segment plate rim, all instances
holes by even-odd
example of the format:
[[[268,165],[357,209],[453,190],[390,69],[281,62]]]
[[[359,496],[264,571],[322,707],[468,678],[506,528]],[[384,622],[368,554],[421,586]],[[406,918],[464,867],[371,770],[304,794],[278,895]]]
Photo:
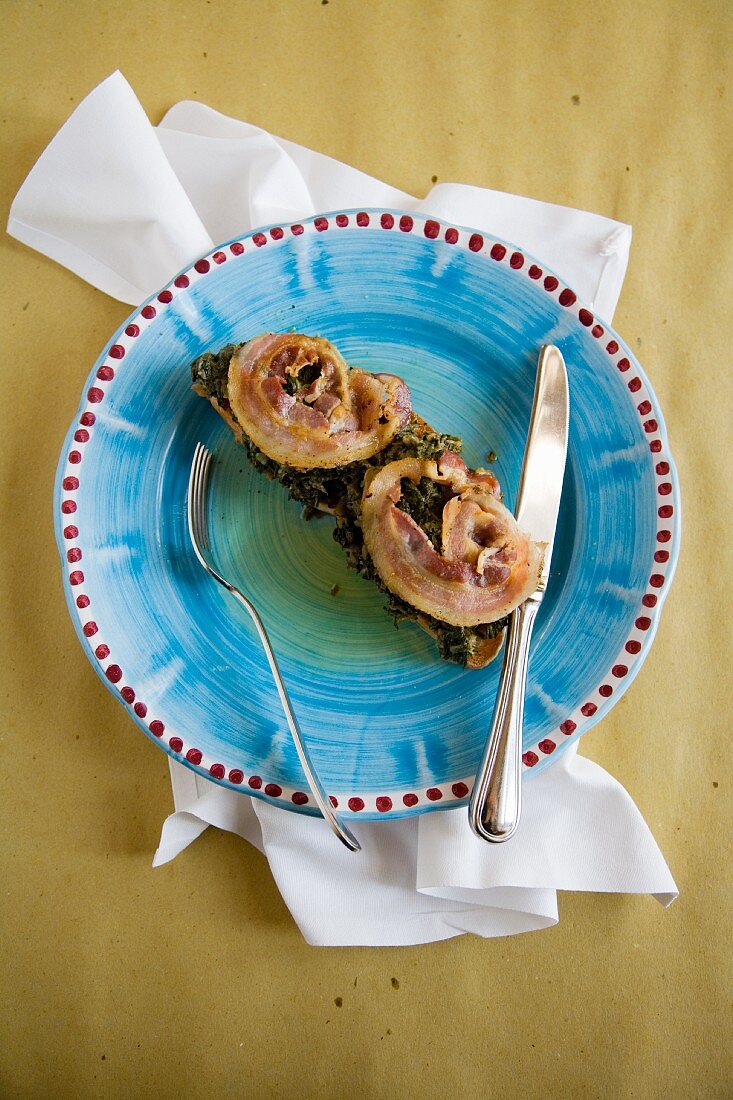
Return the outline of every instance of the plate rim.
[[[319,235],[330,230],[383,231],[423,238],[474,253],[534,280],[597,339],[609,338],[605,351],[622,375],[633,370],[627,382],[628,393],[658,461],[654,465],[658,495],[668,502],[669,516],[657,516],[657,530],[669,533],[657,552],[669,555],[651,576],[641,606],[633,608],[634,629],[629,627],[623,647],[601,683],[554,728],[552,734],[523,751],[523,778],[540,773],[561,756],[564,750],[601,721],[631,686],[651,650],[679,559],[682,527],[680,484],[662,411],[653,389],[634,353],[617,332],[584,303],[562,278],[527,251],[502,238],[428,214],[385,207],[343,207],[294,221],[268,223],[213,247],[180,270],[168,282],[133,309],[108,340],[89,373],[73,420],[64,438],[56,471],[53,502],[56,539],[62,564],[64,596],[78,639],[96,674],[127,711],[137,726],[170,758],[223,787],[248,794],[297,813],[319,816],[306,791],[282,786],[212,759],[176,735],[163,736],[167,729],[161,718],[152,717],[129,685],[120,686],[125,677],[106,645],[96,641],[97,624],[79,613],[86,610],[83,570],[75,568],[81,558],[78,527],[70,519],[76,512],[72,486],[83,460],[83,446],[91,437],[95,407],[101,403],[121,361],[138,336],[176,296],[183,294],[217,266],[268,245],[304,235]],[[330,797],[343,814],[355,820],[390,820],[466,805],[474,776],[468,776],[415,791],[353,792]],[[631,397],[640,395],[638,406]]]

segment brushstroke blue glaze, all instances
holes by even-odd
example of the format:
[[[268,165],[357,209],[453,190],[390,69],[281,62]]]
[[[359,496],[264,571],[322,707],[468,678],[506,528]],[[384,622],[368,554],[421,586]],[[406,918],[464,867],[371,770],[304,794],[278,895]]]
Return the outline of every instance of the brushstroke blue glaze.
[[[348,570],[327,518],[304,523],[283,489],[255,472],[221,420],[190,388],[189,362],[203,352],[268,331],[293,330],[328,337],[352,365],[400,374],[410,386],[415,409],[438,429],[462,436],[468,466],[484,465],[491,449],[507,505],[513,506],[528,423],[539,346],[550,341],[560,346],[568,365],[571,402],[569,454],[550,584],[536,627],[525,708],[525,746],[552,732],[604,677],[627,636],[647,584],[655,544],[657,496],[647,440],[626,386],[599,342],[543,288],[500,264],[419,235],[348,229],[287,239],[225,262],[162,310],[157,323],[137,338],[99,410],[76,499],[88,595],[104,641],[151,712],[164,718],[167,729],[227,765],[290,787],[303,785],[302,775],[261,648],[247,616],[200,570],[189,545],[184,508],[193,445],[200,439],[215,453],[210,496],[213,555],[222,572],[251,596],[262,613],[315,763],[330,791],[418,790],[474,775],[490,719],[501,661],[475,673],[440,661],[434,642],[412,623],[395,629],[377,589]],[[64,554],[59,505],[64,462],[74,427],[63,452],[56,488],[57,538]],[[535,766],[532,775],[551,763],[573,738],[557,738],[558,749]],[[594,716],[598,721],[622,693],[631,674]],[[81,630],[68,582],[65,586],[74,624]],[[412,813],[441,807],[423,800]],[[98,669],[89,640],[80,640]],[[389,817],[408,813],[400,804]]]

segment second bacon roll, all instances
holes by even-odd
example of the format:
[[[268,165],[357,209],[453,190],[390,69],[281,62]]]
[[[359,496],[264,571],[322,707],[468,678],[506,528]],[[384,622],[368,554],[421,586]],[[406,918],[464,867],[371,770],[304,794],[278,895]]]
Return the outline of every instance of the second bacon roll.
[[[501,620],[536,590],[544,549],[520,531],[513,516],[498,498],[499,485],[492,473],[480,470],[471,471],[457,454],[445,452],[436,461],[405,458],[367,472],[362,503],[362,525],[365,544],[376,570],[388,589],[413,607],[437,619],[463,628]],[[408,512],[400,507],[405,479],[417,484],[426,478],[441,487],[440,516],[441,546],[436,544]]]
[[[384,374],[376,375],[348,366],[334,346],[323,338],[292,334],[264,334],[240,346],[229,361],[228,397],[235,419],[253,443],[270,459],[297,469],[334,468],[369,458],[386,446],[411,417],[410,390],[400,378]]]

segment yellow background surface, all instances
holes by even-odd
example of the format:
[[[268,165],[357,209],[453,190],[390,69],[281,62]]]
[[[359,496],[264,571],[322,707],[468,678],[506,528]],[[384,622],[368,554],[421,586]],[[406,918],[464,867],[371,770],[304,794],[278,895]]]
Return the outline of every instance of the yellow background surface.
[[[730,1097],[730,967],[731,611],[731,320],[732,284],[731,7],[726,1],[562,2],[230,2],[5,0],[2,6],[3,153],[0,173],[4,212],[39,153],[82,97],[117,66],[123,70],[154,123],[176,100],[194,98],[357,166],[414,194],[425,194],[432,180],[469,182],[597,211],[634,224],[631,263],[614,325],[636,350],[662,403],[683,485],[685,545],[652,653],[632,688],[582,747],[629,788],[669,860],[682,896],[667,913],[648,897],[563,895],[558,928],[494,942],[470,938],[406,949],[315,949],[304,945],[261,856],[240,839],[210,830],[175,862],[153,873],[150,860],[171,801],[166,757],[142,738],[87,664],[67,616],[52,529],[51,492],[57,456],[87,372],[127,309],[7,236],[0,240],[2,327],[2,725],[2,926],[0,1092],[7,1097],[525,1097]]]

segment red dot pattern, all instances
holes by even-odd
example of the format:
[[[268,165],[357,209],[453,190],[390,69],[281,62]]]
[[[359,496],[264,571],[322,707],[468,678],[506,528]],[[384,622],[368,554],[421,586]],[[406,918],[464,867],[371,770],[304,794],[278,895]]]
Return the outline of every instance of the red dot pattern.
[[[579,307],[578,320],[598,340],[604,335],[604,330],[587,308]],[[441,232],[441,224],[431,218],[422,221],[422,232],[430,239],[437,239]],[[508,249],[499,242],[493,242],[489,255],[498,263],[505,259]],[[474,232],[467,240],[468,249],[477,253],[484,248],[484,237]],[[568,288],[561,288],[559,303],[568,308],[576,304],[576,295]],[[108,363],[97,369],[97,376],[101,382],[112,382],[116,373]],[[381,795],[376,800],[377,811],[385,813],[394,808],[391,796]],[[509,266],[518,271],[524,268],[525,258],[521,252],[513,251],[509,259]],[[113,684],[120,680],[123,672],[117,664],[110,664],[104,673]],[[94,385],[87,393],[89,404],[97,404],[104,400],[104,391]],[[443,232],[445,242],[454,246],[461,236],[456,228],[449,226]],[[109,358],[120,361],[127,353],[124,344],[115,344],[108,351]],[[378,221],[382,229],[392,230],[396,221],[391,213],[383,212]],[[453,783],[450,789],[455,798],[466,798],[469,789],[465,783]],[[401,232],[412,232],[415,222],[409,214],[398,218]],[[431,787],[424,793],[429,802],[442,800],[444,792],[440,787]],[[65,492],[73,492],[79,488],[79,479],[68,475],[62,482]],[[641,650],[641,643],[632,637],[625,644],[625,651],[635,657]],[[535,282],[543,278],[543,270],[533,262],[525,274]],[[577,730],[577,723],[567,718],[558,729],[568,737]],[[556,743],[547,737],[536,747],[547,756],[555,750]],[[544,288],[552,294],[560,284],[554,275],[546,275],[543,281]],[[664,573],[653,573],[648,580],[651,588],[663,587],[665,579]],[[203,758],[200,750],[192,748],[185,754],[188,762],[198,765]],[[213,778],[224,778],[226,770],[223,764],[214,763],[208,769]],[[409,808],[418,804],[419,796],[412,791],[402,795],[403,804]],[[652,435],[658,431],[658,421],[652,417],[643,423],[644,433]],[[354,795],[347,804],[354,813],[364,810],[364,800]],[[280,784],[267,783],[264,792],[275,799],[282,795]],[[141,309],[140,316],[149,321],[156,317],[156,308],[149,303]],[[579,710],[587,719],[596,713],[597,705],[589,700]],[[80,418],[80,424],[90,428],[95,422],[95,414],[87,409]],[[79,569],[69,573],[69,584],[77,586],[84,582],[84,575]],[[66,554],[71,564],[81,561],[82,549],[73,546]],[[534,751],[523,753],[524,766],[533,767],[540,759]],[[619,663],[612,667],[612,675],[618,679],[628,675],[628,666]],[[658,549],[654,555],[655,563],[666,564],[670,557],[668,549]],[[75,501],[66,499],[61,502],[61,513],[68,515],[76,511]],[[97,624],[90,620],[81,627],[85,635],[92,638],[98,631]],[[648,608],[654,608],[659,600],[653,592],[647,592],[641,602]],[[657,543],[669,543],[673,536],[669,528],[657,531]],[[638,616],[635,623],[637,629],[645,631],[652,625],[649,616]],[[654,468],[659,477],[669,476],[670,464],[661,460]],[[182,274],[175,279],[175,287],[183,291],[191,284],[188,275]],[[289,796],[295,805],[308,803],[308,794],[296,791]],[[648,416],[652,409],[651,402],[644,399],[637,406],[640,417]],[[370,215],[362,210],[354,218],[358,226],[369,227]],[[103,643],[94,649],[98,660],[107,660],[110,648]],[[127,703],[133,704],[136,692],[130,687],[123,687],[120,694]],[[320,217],[312,222],[316,231],[322,232],[329,228],[328,218]],[[200,275],[210,272],[210,261],[203,259],[193,265]],[[80,427],[74,434],[75,443],[89,442],[89,432]],[[129,323],[124,334],[134,340],[140,333],[139,324]],[[658,510],[660,519],[670,519],[674,510],[671,505],[661,505]],[[77,539],[79,533],[76,525],[68,525],[63,532],[67,540]],[[671,482],[660,482],[657,488],[660,496],[670,495],[673,489]],[[275,226],[269,230],[270,239],[278,241],[284,237],[285,229]],[[230,782],[241,785],[245,774],[234,768],[229,774]],[[616,362],[617,369],[624,374],[632,366],[626,355]],[[632,377],[627,384],[631,393],[639,392],[642,385],[641,378]],[[228,249],[234,257],[245,252],[244,242],[234,242]],[[246,780],[252,790],[260,790],[264,781],[258,775]],[[597,690],[602,699],[613,694],[612,685],[603,683]],[[619,352],[618,342],[612,339],[605,345],[609,355],[614,356]],[[156,719],[148,727],[159,737],[164,730],[164,724]],[[655,438],[649,441],[651,453],[658,454],[662,449],[661,439]],[[340,228],[349,225],[349,215],[339,213],[334,220]],[[133,707],[138,717],[145,717],[148,711],[144,703],[136,702]],[[78,465],[83,458],[80,451],[70,451],[67,461]],[[262,247],[268,240],[262,232],[251,237],[255,246]],[[211,258],[217,265],[226,262],[226,253],[218,250]],[[75,599],[81,610],[89,606],[89,598],[83,593]],[[304,232],[303,224],[295,223],[289,227],[291,235],[298,236]],[[172,291],[163,290],[157,300],[165,304],[172,300]],[[177,751],[184,750],[181,738],[170,738],[170,745]],[[330,796],[333,805],[339,804],[334,796]]]

